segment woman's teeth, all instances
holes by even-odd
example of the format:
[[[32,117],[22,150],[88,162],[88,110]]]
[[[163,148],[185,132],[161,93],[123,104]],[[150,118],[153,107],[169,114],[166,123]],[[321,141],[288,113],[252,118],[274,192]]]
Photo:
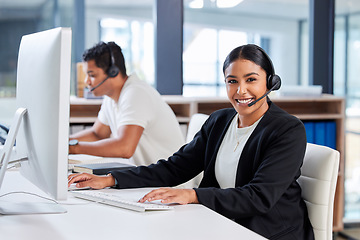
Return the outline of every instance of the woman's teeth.
[[[236,99],[235,101],[242,104],[246,104],[251,102],[253,100],[251,99]]]

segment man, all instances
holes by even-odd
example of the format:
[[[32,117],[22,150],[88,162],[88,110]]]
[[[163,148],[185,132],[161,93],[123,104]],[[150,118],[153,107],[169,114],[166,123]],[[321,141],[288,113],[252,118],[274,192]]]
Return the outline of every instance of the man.
[[[105,96],[97,118],[93,126],[89,129],[77,133],[70,136],[69,149],[69,153],[74,154],[87,154],[106,157],[115,157],[128,158],[132,157],[135,165],[148,165],[162,158],[167,158],[179,149],[184,143],[184,139],[178,122],[172,110],[161,98],[160,94],[153,88],[145,82],[138,79],[135,74],[127,75],[126,72],[125,61],[120,47],[113,42],[106,43],[100,42],[93,47],[85,51],[83,55],[84,70],[86,74],[85,82],[92,93],[96,96]]]

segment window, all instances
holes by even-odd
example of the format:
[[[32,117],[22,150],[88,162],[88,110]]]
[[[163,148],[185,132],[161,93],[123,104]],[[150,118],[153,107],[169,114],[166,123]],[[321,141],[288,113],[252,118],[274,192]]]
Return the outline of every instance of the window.
[[[113,41],[117,43],[122,49],[126,64],[128,75],[135,71],[140,78],[147,81],[152,85],[154,85],[154,34],[153,23],[148,21],[141,21],[133,19],[104,18],[100,20],[100,39],[106,42]]]
[[[183,54],[183,96],[222,96],[226,95],[223,81],[222,65],[228,53],[234,48],[247,43],[254,43],[264,48],[273,61],[276,73],[281,76],[284,85],[298,85],[300,81],[300,73],[309,62],[305,55],[300,59],[300,53],[308,51],[308,44],[300,44],[300,34],[302,37],[306,30],[301,31],[301,23],[307,20],[308,12],[308,1],[284,2],[263,1],[254,3],[250,1],[239,1],[233,6],[222,6],[220,1],[210,0],[184,0],[184,31]],[[304,81],[304,85],[308,84],[308,81]]]
[[[196,27],[194,26],[186,28],[184,35],[183,64],[183,78],[184,83],[183,94],[184,96],[191,95],[205,94],[206,95],[216,95],[217,85],[218,81],[217,76],[218,69],[217,38],[217,33],[216,29]]]
[[[245,32],[211,28],[204,28],[200,26],[193,26],[189,25],[184,27],[186,30],[184,36],[183,66],[184,72],[183,76],[184,80],[183,96],[226,96],[222,66],[226,57],[231,50],[240,45],[248,43],[249,36]]]
[[[356,11],[355,13],[337,14],[335,24],[334,73],[334,93],[340,96],[344,96],[346,100],[346,110],[345,137],[346,147],[345,152],[346,156],[345,167],[345,222],[360,221],[360,191],[359,187],[360,183],[360,152],[359,150],[360,140],[360,83],[357,78],[360,74],[360,70],[358,65],[360,60],[360,14]]]
[[[0,123],[7,125],[11,124],[16,108],[16,76],[18,51],[20,43],[21,37],[25,35],[59,26],[64,27],[72,27],[73,7],[73,0],[64,0],[60,1],[52,0],[23,1],[17,0],[8,1],[0,0],[0,30],[1,34],[0,41],[0,106],[1,112]],[[74,79],[75,74],[72,74],[72,78]],[[74,90],[74,85],[71,89]]]

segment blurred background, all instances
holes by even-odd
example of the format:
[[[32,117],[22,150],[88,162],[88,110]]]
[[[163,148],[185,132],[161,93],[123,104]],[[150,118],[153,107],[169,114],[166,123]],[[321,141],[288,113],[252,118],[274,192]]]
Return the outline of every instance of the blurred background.
[[[312,84],[309,80],[309,0],[245,0],[241,1],[231,0],[183,0],[183,10],[182,69],[182,95],[187,96],[225,96],[225,89],[223,84],[222,65],[226,55],[235,47],[248,43],[254,43],[263,47],[272,58],[277,74],[281,76],[284,86],[307,86]],[[0,0],[0,124],[9,125],[15,111],[17,57],[21,36],[56,27],[71,27],[73,31],[71,93],[76,96],[76,63],[81,61],[82,52],[99,41],[114,41],[121,46],[127,63],[128,73],[135,72],[143,79],[155,86],[155,35],[154,16],[156,0],[101,0]],[[334,50],[333,67],[333,94],[346,98],[345,141],[346,145],[345,160],[345,206],[344,223],[360,223],[360,63],[360,0],[335,0]]]

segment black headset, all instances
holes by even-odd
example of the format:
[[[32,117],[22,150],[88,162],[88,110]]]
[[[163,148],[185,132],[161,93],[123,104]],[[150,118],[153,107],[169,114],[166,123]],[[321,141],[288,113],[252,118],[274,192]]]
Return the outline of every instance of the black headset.
[[[275,70],[272,62],[270,58],[266,52],[260,47],[254,44],[259,51],[261,51],[268,61],[270,63],[271,67],[271,73],[268,78],[267,81],[267,89],[271,90],[277,90],[280,88],[281,84],[281,78],[277,75],[275,74]]]
[[[279,76],[275,74],[275,72],[273,64],[270,58],[264,50],[260,47],[254,44],[249,44],[256,47],[259,51],[263,53],[263,54],[270,64],[271,68],[271,72],[268,78],[267,79],[266,85],[268,90],[266,93],[259,98],[254,101],[249,103],[248,106],[250,107],[252,106],[268,95],[271,91],[280,89],[281,84],[281,80]]]
[[[106,43],[104,41],[104,44],[108,47],[110,54],[111,59],[111,63],[108,70],[107,70],[106,74],[110,77],[112,78],[117,76],[118,75],[120,71],[118,67],[115,64],[115,59],[112,51],[110,46]]]

